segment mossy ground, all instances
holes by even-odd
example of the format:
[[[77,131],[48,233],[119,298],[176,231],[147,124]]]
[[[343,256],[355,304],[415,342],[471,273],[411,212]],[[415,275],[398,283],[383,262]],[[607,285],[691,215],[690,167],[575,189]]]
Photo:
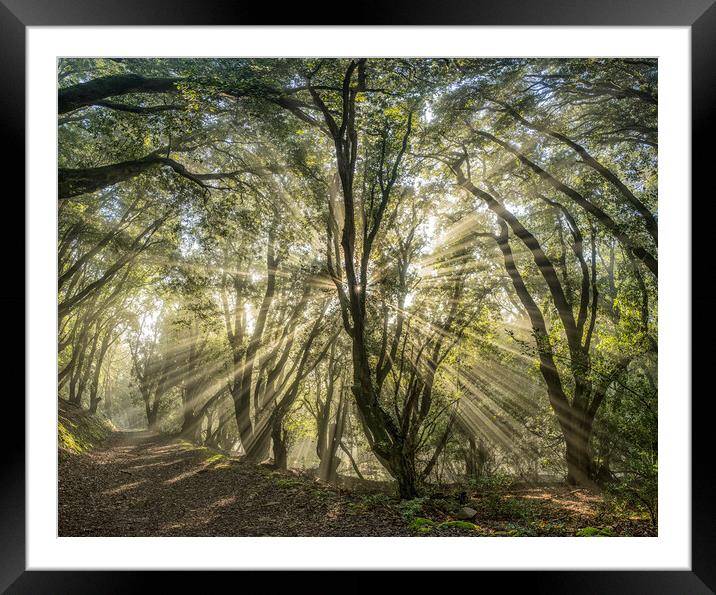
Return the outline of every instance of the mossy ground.
[[[65,401],[60,400],[58,415],[58,446],[60,450],[66,453],[80,454],[98,446],[116,430],[110,421],[98,415],[93,415]]]
[[[612,530],[608,527],[586,527],[579,530],[576,534],[576,536],[583,537],[609,537],[613,536]]]

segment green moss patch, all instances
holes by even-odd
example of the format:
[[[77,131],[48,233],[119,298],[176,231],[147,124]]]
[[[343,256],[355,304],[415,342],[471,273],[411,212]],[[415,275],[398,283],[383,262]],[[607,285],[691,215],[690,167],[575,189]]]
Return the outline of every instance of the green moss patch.
[[[446,521],[439,524],[436,528],[456,528],[476,531],[480,529],[480,527],[470,522],[458,520],[451,521]]]
[[[416,517],[409,523],[408,528],[412,531],[418,533],[427,533],[431,531],[436,525],[436,523],[430,519],[425,518],[421,517]]]
[[[98,415],[92,415],[81,409],[60,400],[58,426],[58,445],[61,450],[71,453],[79,454],[96,447],[102,443],[115,429],[109,420]]]
[[[220,453],[211,454],[209,450],[210,455],[205,460],[206,465],[213,470],[225,469],[229,469],[233,466],[231,458],[227,456]]]
[[[228,458],[223,455],[218,453],[208,456],[204,461],[208,464],[214,464],[222,462],[226,460]]]
[[[614,535],[611,529],[607,527],[602,528],[592,527],[588,527],[578,530],[575,536],[582,537],[610,537]]]

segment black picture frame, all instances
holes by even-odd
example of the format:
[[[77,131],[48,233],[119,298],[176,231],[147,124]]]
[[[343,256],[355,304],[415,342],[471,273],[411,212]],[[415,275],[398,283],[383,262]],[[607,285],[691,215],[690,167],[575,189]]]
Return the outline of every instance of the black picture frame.
[[[707,288],[713,215],[712,152],[709,146],[716,134],[711,112],[716,102],[716,0],[555,0],[447,1],[401,0],[387,4],[372,0],[359,5],[345,3],[351,24],[390,25],[416,25],[687,26],[691,27],[692,121],[692,316],[698,316],[698,333],[692,333],[692,369],[694,378],[709,369],[711,355],[705,341],[713,335],[716,298]],[[25,160],[25,35],[28,26],[175,25],[296,25],[339,24],[340,4],[300,3],[281,5],[244,1],[194,0],[0,0],[0,112],[6,156],[3,160],[5,208],[16,209],[13,221],[25,220],[23,204]],[[714,390],[699,390],[693,384],[692,395],[667,395],[685,401],[692,396],[692,563],[690,571],[579,571],[511,572],[508,578],[489,571],[477,580],[497,580],[517,593],[523,587],[531,593],[713,593],[716,588],[716,534],[715,497],[712,479],[712,421],[707,412]],[[166,592],[174,585],[203,592],[221,573],[163,572],[25,571],[25,477],[24,404],[7,389],[3,405],[5,417],[21,430],[14,440],[4,440],[0,470],[0,589],[10,593],[109,593],[149,591],[159,581]],[[25,294],[19,279],[25,277],[24,260],[14,256],[6,258],[5,271],[13,289],[0,293],[5,312],[25,312]],[[278,584],[272,577],[271,591],[300,580],[294,573],[281,573]],[[359,573],[352,588],[373,588],[375,583],[371,573]],[[251,577],[242,577],[235,587],[247,586]],[[671,197],[689,208],[688,197]],[[7,366],[6,379],[19,367]],[[12,345],[17,359],[25,352]],[[20,325],[20,318],[16,316],[8,324]],[[22,226],[15,223],[14,228],[22,235]],[[10,179],[19,185],[10,191]]]

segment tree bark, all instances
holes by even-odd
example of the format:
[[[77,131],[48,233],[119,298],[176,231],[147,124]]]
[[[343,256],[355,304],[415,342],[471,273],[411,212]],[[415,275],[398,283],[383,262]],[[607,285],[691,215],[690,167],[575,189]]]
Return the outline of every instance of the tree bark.
[[[90,388],[90,401],[89,412],[92,414],[96,414],[98,405],[101,400],[98,394],[99,384],[99,379],[105,355],[110,344],[111,334],[112,329],[110,328],[105,333],[102,339],[99,352],[95,363],[95,367]]]
[[[590,486],[593,484],[592,475],[591,455],[589,447],[589,441],[591,434],[591,423],[588,428],[582,428],[571,430],[565,433],[567,473],[567,482],[570,485],[581,486]]]
[[[134,74],[123,74],[98,78],[85,82],[59,89],[58,94],[58,113],[63,114],[84,107],[96,104],[105,98],[125,95],[131,93],[177,93],[177,84],[182,80],[174,78],[149,78]]]
[[[419,494],[418,489],[418,480],[413,456],[404,456],[400,450],[395,449],[390,460],[390,467],[391,473],[398,483],[398,487],[400,498],[408,500],[416,498]]]
[[[283,428],[282,418],[276,417],[272,425],[272,430],[271,435],[273,452],[274,468],[280,470],[287,470],[288,446],[288,437]]]
[[[185,166],[173,159],[154,152],[144,157],[99,167],[74,169],[68,168],[58,168],[58,196],[60,200],[96,191],[128,180],[153,169],[161,167],[168,167],[181,176],[196,184],[205,192],[211,187],[206,185],[204,181],[219,180],[236,176],[236,172],[220,173],[208,173],[202,174],[190,172]]]

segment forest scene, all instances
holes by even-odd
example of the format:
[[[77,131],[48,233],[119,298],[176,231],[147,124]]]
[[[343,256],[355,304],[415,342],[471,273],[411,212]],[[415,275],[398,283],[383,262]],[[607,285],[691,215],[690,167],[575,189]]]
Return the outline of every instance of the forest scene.
[[[58,515],[60,536],[219,536],[594,537],[658,535],[658,354],[657,60],[641,58],[65,58],[58,60]]]

